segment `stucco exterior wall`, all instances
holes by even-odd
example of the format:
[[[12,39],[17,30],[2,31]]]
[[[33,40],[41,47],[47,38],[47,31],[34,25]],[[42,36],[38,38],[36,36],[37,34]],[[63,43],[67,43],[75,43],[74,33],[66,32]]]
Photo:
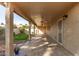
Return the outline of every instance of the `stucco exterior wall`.
[[[68,17],[68,18],[64,20],[64,32],[63,45],[64,47],[75,55],[79,55],[79,4],[78,4],[74,7],[67,13]],[[55,23],[47,33],[49,36],[56,40],[57,40],[56,36],[57,38],[57,24]],[[61,18],[60,17],[60,19],[61,19]]]
[[[47,33],[51,38],[56,40],[57,38],[56,36],[57,32],[57,28],[55,23]]]

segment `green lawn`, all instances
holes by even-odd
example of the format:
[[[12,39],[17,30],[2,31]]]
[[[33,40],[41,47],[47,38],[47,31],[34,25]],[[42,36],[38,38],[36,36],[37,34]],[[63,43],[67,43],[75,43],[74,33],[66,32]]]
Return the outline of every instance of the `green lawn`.
[[[14,40],[15,42],[20,41],[28,40],[28,35],[24,33],[21,33],[17,35],[14,35]]]

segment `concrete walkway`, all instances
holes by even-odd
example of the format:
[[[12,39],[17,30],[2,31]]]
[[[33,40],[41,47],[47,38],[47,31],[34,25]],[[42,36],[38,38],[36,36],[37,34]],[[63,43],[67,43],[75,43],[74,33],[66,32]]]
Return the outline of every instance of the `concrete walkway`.
[[[70,56],[72,54],[70,54],[65,50],[58,45],[57,44],[57,43],[50,39],[45,37],[46,36],[42,37],[33,37],[31,41],[26,42],[23,46],[19,47],[21,48],[20,53],[21,56]]]

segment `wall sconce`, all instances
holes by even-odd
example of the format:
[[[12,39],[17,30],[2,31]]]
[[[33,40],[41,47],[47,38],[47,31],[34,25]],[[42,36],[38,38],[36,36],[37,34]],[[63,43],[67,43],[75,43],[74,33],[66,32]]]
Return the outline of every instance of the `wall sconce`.
[[[68,19],[68,15],[64,15],[63,18],[64,21],[67,17]]]

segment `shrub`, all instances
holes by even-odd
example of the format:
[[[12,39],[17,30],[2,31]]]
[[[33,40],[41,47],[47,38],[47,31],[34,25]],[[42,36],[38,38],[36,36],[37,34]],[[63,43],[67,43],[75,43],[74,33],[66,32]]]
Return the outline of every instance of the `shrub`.
[[[1,36],[4,32],[4,28],[2,27],[0,27],[0,34]]]

